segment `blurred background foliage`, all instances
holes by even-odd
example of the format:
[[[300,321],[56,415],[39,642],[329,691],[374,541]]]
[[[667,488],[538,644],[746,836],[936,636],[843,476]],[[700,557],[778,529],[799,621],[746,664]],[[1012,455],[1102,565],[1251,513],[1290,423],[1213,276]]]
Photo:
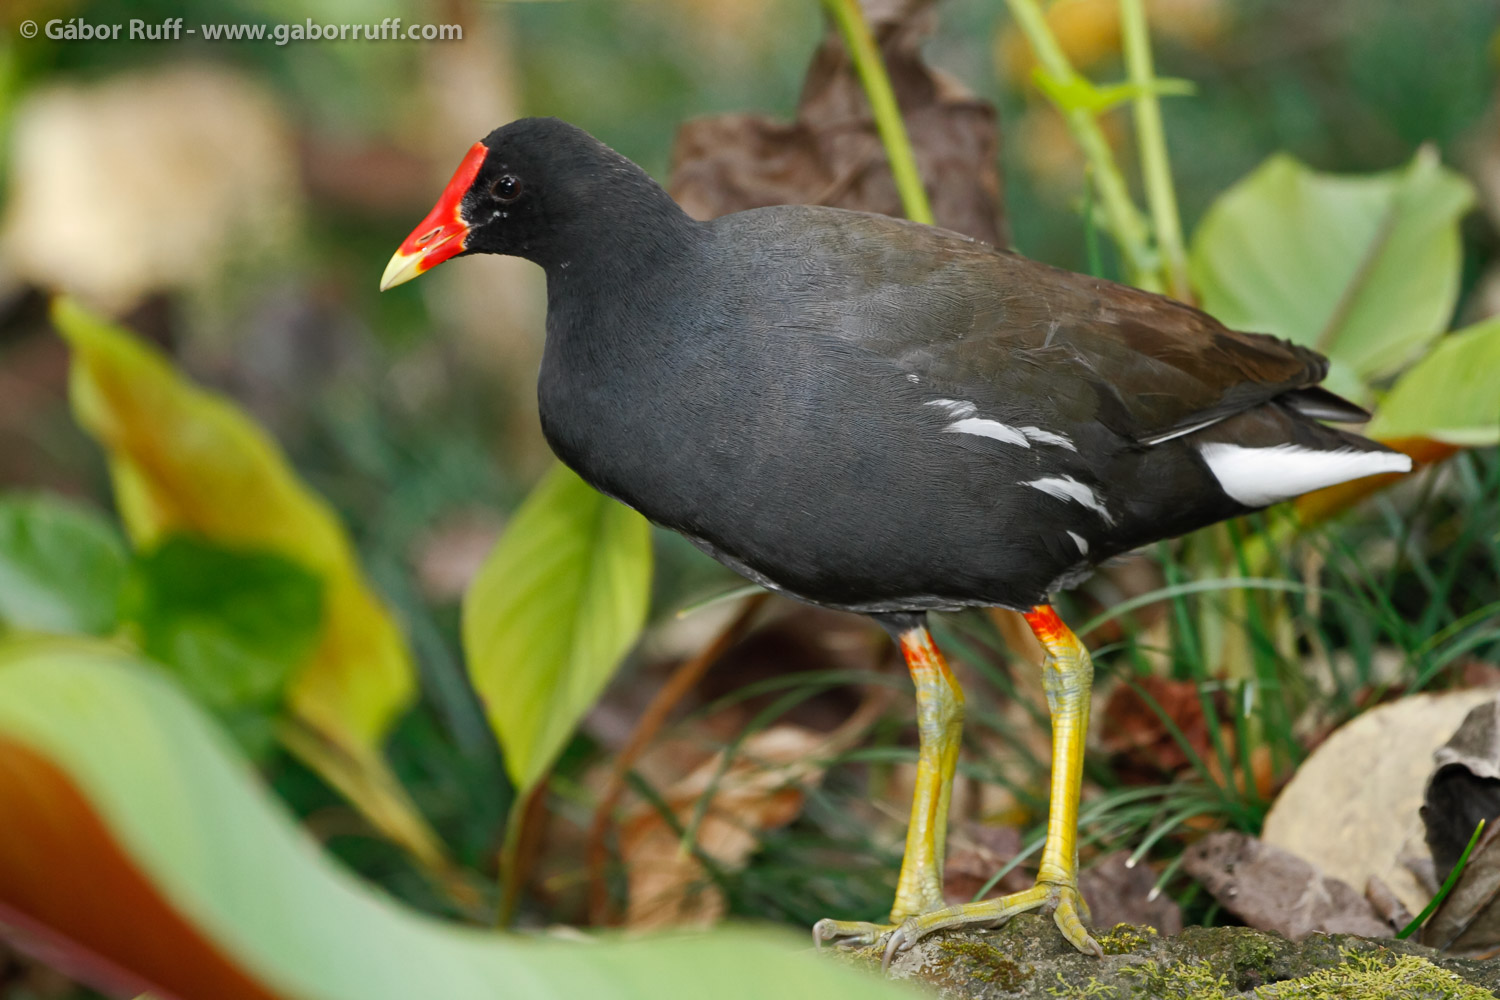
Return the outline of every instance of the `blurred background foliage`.
[[[370,582],[410,642],[421,690],[385,744],[395,774],[451,859],[400,849],[347,806],[305,754],[275,746],[257,709],[289,683],[284,667],[313,640],[292,613],[279,634],[253,618],[233,622],[238,662],[276,664],[269,686],[236,692],[192,672],[177,651],[196,626],[172,594],[190,572],[234,575],[271,607],[319,592],[319,581],[277,560],[213,571],[239,556],[187,541],[126,560],[117,530],[88,521],[97,562],[130,579],[122,611],[94,594],[88,632],[120,616],[207,706],[234,709],[226,721],[311,831],[356,869],[422,910],[475,920],[497,902],[497,859],[515,803],[504,764],[463,667],[459,602],[510,515],[549,464],[533,409],[544,305],[540,271],[513,259],[467,258],[381,296],[374,289],[384,263],[474,140],[518,115],[552,114],[580,125],[666,181],[676,128],[691,117],[751,109],[790,119],[823,22],[812,0],[568,0],[507,3],[321,0],[195,3],[187,22],[457,22],[462,42],[61,42],[16,36],[22,18],[155,23],[184,13],[167,0],[19,0],[8,5],[0,53],[0,491],[61,494],[98,513],[114,509],[104,458],[68,412],[68,352],[47,321],[48,294],[64,290],[161,346],[192,379],[228,394],[273,436],[304,483],[331,503]],[[1393,692],[1484,677],[1500,657],[1492,622],[1500,591],[1500,458],[1488,447],[1421,475],[1250,568],[1265,579],[1324,581],[1347,599],[1291,598],[1298,653],[1318,662],[1293,718],[1239,718],[1220,698],[1241,695],[1202,655],[1223,619],[1255,611],[1184,587],[1203,564],[1170,548],[1102,575],[1078,603],[1105,676],[1146,693],[1114,714],[1127,733],[1101,733],[1092,846],[1132,848],[1194,824],[1257,830],[1271,794],[1320,733]],[[905,682],[871,627],[857,620],[778,604],[714,667],[662,741],[630,771],[619,831],[605,888],[635,926],[709,921],[726,912],[808,925],[821,916],[875,917],[890,900],[912,739]],[[1191,233],[1216,197],[1279,151],[1329,173],[1388,171],[1409,163],[1424,143],[1477,187],[1482,210],[1464,217],[1456,327],[1499,313],[1500,5],[1476,0],[1154,0],[1150,5],[1159,75],[1193,81],[1195,94],[1162,102],[1185,229]],[[725,601],[680,618],[678,611],[737,586],[737,579],[672,535],[652,532],[656,570],[645,638],[563,753],[529,838],[509,829],[528,878],[520,915],[530,925],[587,919],[586,833],[609,766],[654,690],[730,624],[739,605]],[[1005,221],[1017,250],[1075,271],[1092,267],[1082,161],[1059,115],[1030,82],[1031,55],[999,0],[943,0],[926,59],[999,108]],[[1005,623],[974,612],[943,621],[941,630],[977,696],[953,863],[970,895],[1018,852],[1044,811],[1045,730]],[[1052,25],[1077,68],[1097,78],[1119,78],[1119,20],[1114,0],[1066,0]],[[1169,680],[1210,682],[1195,716],[1203,735],[1128,729],[1131,709],[1169,697]],[[1148,880],[1170,885],[1192,919],[1216,919],[1216,908],[1174,874],[1180,848],[1162,853]],[[0,959],[0,977],[18,996],[66,996],[68,987]],[[1282,656],[1285,621],[1250,621],[1257,657]],[[1116,113],[1100,120],[1127,173],[1135,161],[1128,121]],[[762,765],[736,785],[727,745]],[[1158,597],[1135,619],[1107,609],[1151,593]],[[25,498],[0,511],[0,531],[26,520]],[[725,783],[739,798],[710,808],[702,790]],[[683,842],[697,843],[696,868],[672,866]],[[1282,679],[1310,673],[1301,660],[1269,671]],[[1121,276],[1107,241],[1099,268]],[[232,594],[193,594],[206,607]]]

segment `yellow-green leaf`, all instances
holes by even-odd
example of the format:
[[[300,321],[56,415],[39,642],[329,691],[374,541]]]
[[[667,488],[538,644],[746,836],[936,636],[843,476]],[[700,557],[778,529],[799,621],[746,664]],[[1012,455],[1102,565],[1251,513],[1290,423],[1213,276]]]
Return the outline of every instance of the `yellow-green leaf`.
[[[502,748],[510,776],[524,793],[543,776],[632,645],[644,623],[649,601],[651,554],[649,528],[643,517],[598,493],[561,464],[542,481],[518,511],[466,595],[463,611],[463,638],[470,673]]]
[[[1425,438],[1463,447],[1479,447],[1500,444],[1500,344],[1500,319],[1490,319],[1443,338],[1434,349],[1400,378],[1382,402],[1367,432],[1382,439]]]
[[[160,672],[103,643],[54,642],[0,645],[0,931],[45,947],[48,959],[114,996],[154,995],[199,1000],[665,1000],[711,997],[721,1000],[883,1000],[908,995],[901,987],[815,954],[791,933],[743,929],[647,940],[603,936],[591,944],[487,933],[426,917],[400,906],[329,861],[234,753],[222,732]]]
[[[1470,182],[1441,165],[1434,150],[1424,148],[1406,168],[1358,177],[1318,173],[1286,155],[1276,155],[1218,199],[1199,226],[1192,243],[1189,271],[1203,308],[1231,327],[1274,334],[1317,348],[1335,361],[1331,387],[1368,399],[1367,382],[1398,370],[1448,327],[1458,291],[1461,257],[1458,222],[1475,200]]]
[[[377,744],[414,691],[410,653],[392,618],[364,580],[348,538],[328,504],[301,483],[274,442],[232,403],[183,379],[158,351],[65,298],[55,302],[52,319],[73,350],[71,397],[78,420],[106,449],[121,516],[135,546],[149,547],[170,533],[196,534],[222,544],[267,550],[301,564],[323,580],[325,621],[317,647],[291,683],[290,702],[296,714],[333,739],[359,747]]]

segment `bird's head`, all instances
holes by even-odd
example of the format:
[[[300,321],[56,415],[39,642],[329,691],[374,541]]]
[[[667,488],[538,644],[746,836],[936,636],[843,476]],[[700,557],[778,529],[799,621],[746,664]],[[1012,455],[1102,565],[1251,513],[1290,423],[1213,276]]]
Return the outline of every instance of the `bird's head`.
[[[637,166],[574,126],[555,118],[528,118],[505,125],[471,147],[429,214],[407,237],[389,263],[380,281],[381,291],[405,282],[451,258],[475,252],[522,256],[545,265],[565,247],[587,246],[599,234],[625,226],[645,214],[641,207],[663,200],[676,212],[675,203]]]

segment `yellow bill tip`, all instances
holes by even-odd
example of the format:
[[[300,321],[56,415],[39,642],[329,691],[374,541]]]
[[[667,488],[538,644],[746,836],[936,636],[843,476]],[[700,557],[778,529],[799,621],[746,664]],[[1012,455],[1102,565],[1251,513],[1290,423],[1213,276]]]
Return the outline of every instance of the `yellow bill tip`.
[[[408,254],[398,250],[393,256],[381,276],[379,288],[382,292],[411,280],[422,272],[423,254]]]

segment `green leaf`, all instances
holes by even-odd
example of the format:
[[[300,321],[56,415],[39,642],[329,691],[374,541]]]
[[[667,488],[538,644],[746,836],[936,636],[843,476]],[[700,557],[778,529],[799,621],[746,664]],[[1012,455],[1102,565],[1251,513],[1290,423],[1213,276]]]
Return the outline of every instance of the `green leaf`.
[[[297,563],[270,552],[227,548],[197,537],[178,535],[170,537],[138,559],[127,613],[139,629],[143,651],[172,671],[188,692],[227,722],[247,747],[259,751],[269,747],[283,696],[296,672],[315,647],[321,628],[321,580]]]
[[[120,597],[128,559],[125,547],[116,529],[104,518],[90,510],[51,496],[9,496],[0,498],[0,624],[20,630],[67,634],[105,635],[113,630],[117,623]]]
[[[1319,349],[1336,363],[1332,388],[1369,398],[1368,382],[1398,371],[1448,326],[1458,291],[1461,261],[1458,221],[1475,201],[1471,184],[1439,163],[1436,152],[1424,147],[1406,168],[1361,177],[1317,173],[1286,155],[1276,155],[1218,199],[1205,216],[1191,243],[1190,275],[1204,309],[1233,328],[1274,334]]]
[[[641,516],[597,492],[560,464],[544,478],[517,512],[466,595],[463,610],[463,639],[470,673],[502,748],[510,775],[523,795],[543,776],[632,645],[645,621],[650,592],[651,554],[649,527]]]
[[[1462,447],[1480,447],[1500,443],[1500,395],[1495,374],[1500,371],[1500,317],[1485,321],[1443,338],[1433,350],[1400,378],[1382,402],[1366,433],[1383,439],[1426,438]]]
[[[111,994],[275,1000],[514,1000],[713,998],[717,1000],[882,1000],[910,995],[898,986],[813,954],[796,935],[744,929],[648,940],[604,936],[590,944],[479,932],[415,914],[361,883],[327,859],[232,750],[222,733],[160,673],[110,647],[35,642],[0,648],[0,863],[0,906],[7,927],[39,932],[51,958]]]

